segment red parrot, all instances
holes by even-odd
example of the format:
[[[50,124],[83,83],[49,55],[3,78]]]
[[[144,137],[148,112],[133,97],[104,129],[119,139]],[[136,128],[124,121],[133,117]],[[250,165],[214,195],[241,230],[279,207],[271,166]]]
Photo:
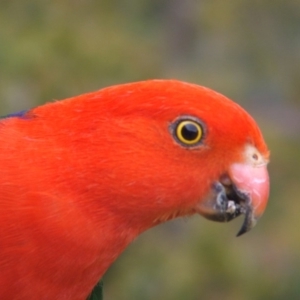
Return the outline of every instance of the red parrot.
[[[150,80],[110,87],[98,91],[51,103],[8,116],[0,120],[0,244],[0,299],[29,300],[35,299],[78,300],[86,299],[98,281],[127,245],[141,233],[150,228],[173,218],[198,214],[212,220],[227,222],[243,213],[246,218],[238,235],[251,229],[265,210],[269,191],[269,181],[267,167],[269,152],[257,124],[240,106],[223,96],[207,88],[174,80]]]

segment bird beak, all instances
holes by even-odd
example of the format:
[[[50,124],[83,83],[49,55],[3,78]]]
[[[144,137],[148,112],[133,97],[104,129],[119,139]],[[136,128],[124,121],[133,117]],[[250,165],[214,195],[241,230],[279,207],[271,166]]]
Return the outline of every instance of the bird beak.
[[[254,227],[266,208],[269,194],[269,178],[266,163],[258,165],[247,163],[236,163],[231,165],[228,171],[228,174],[221,176],[220,180],[214,182],[209,192],[203,201],[197,205],[197,212],[211,220],[222,222],[227,222],[243,214],[245,215],[245,219],[240,230],[236,236],[239,236],[245,233]]]

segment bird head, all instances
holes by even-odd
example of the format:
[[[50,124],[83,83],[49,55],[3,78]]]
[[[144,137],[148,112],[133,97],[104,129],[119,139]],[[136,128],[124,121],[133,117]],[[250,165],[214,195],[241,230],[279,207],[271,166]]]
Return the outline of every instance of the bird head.
[[[197,213],[211,220],[227,222],[242,214],[246,217],[238,236],[251,229],[265,210],[269,192],[269,181],[267,167],[269,152],[257,124],[249,114],[237,104],[222,95],[204,87],[173,80],[150,80],[142,82],[127,84],[111,87],[56,103],[60,113],[66,116],[59,121],[64,123],[57,127],[67,129],[68,137],[62,134],[62,143],[80,143],[80,151],[74,150],[76,160],[81,163],[88,184],[78,184],[78,186],[89,186],[89,195],[94,194],[93,199],[99,199],[116,214],[143,230],[173,218]],[[68,144],[68,156],[72,156],[72,147]],[[42,114],[43,107],[34,111],[35,114]]]

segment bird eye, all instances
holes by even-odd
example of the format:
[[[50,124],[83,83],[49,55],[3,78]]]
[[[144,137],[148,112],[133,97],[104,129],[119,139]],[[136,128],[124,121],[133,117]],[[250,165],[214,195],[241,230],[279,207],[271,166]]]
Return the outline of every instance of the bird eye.
[[[184,144],[190,146],[192,146],[198,143],[201,139],[203,135],[203,130],[201,125],[197,122],[193,120],[182,120],[177,123],[177,125],[175,131],[176,136],[179,141]]]

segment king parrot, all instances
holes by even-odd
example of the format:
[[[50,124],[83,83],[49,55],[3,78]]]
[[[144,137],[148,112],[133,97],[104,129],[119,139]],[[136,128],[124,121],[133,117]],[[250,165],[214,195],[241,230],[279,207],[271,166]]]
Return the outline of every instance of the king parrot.
[[[237,104],[217,92],[204,87],[174,80],[149,80],[109,87],[98,91],[47,104],[2,118],[0,126],[0,299],[30,300],[34,299],[79,300],[87,299],[95,285],[128,244],[145,230],[174,218],[199,214],[214,221],[227,222],[242,214],[246,216],[238,236],[251,229],[265,210],[269,192],[269,181],[267,167],[269,152],[258,126],[251,116]]]

